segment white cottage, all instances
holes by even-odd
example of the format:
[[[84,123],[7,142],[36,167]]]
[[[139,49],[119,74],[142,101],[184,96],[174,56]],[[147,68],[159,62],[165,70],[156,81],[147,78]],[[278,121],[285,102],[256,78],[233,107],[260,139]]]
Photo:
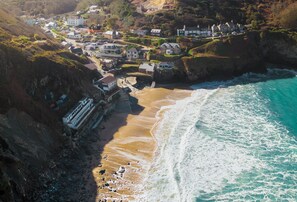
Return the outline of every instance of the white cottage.
[[[85,24],[85,22],[84,18],[83,18],[79,16],[71,16],[67,18],[67,25],[76,27],[77,26],[81,26]]]
[[[135,48],[131,48],[126,51],[126,55],[129,60],[138,59],[139,57],[139,51]]]

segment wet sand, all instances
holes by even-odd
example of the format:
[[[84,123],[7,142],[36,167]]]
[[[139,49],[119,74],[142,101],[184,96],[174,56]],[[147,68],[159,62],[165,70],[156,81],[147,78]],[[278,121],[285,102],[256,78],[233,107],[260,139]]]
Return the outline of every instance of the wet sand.
[[[138,100],[138,104],[144,108],[137,114],[133,115],[127,112],[127,107],[121,99],[116,110],[107,121],[102,124],[105,128],[100,133],[101,140],[98,146],[105,146],[99,158],[102,162],[96,162],[96,158],[93,159],[93,163],[98,166],[93,169],[93,179],[96,183],[98,187],[96,201],[104,200],[111,201],[129,201],[137,199],[138,191],[136,187],[141,184],[154,158],[154,153],[157,147],[157,143],[154,138],[151,131],[154,129],[161,117],[156,116],[162,107],[174,104],[177,100],[182,99],[190,95],[191,91],[174,89],[170,90],[162,88],[149,88],[132,93]]]

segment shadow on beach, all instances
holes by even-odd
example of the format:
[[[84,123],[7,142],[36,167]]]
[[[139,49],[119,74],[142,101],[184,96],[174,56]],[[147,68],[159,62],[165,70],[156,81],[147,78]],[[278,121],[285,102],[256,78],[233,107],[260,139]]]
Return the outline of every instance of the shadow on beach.
[[[94,169],[102,166],[101,162],[103,158],[108,158],[102,155],[105,145],[112,141],[116,132],[123,126],[127,125],[127,117],[131,114],[136,115],[140,113],[144,108],[138,104],[137,98],[124,94],[117,102],[114,111],[110,114],[105,116],[101,124],[94,130],[80,139],[71,153],[65,154],[61,160],[57,163],[53,172],[57,179],[53,178],[51,182],[50,182],[41,189],[41,194],[35,201],[79,201],[81,202],[86,201],[90,202],[95,201],[98,193],[98,189],[96,181],[93,174]],[[104,199],[99,199],[96,201],[104,201]],[[101,176],[104,180],[104,175]]]

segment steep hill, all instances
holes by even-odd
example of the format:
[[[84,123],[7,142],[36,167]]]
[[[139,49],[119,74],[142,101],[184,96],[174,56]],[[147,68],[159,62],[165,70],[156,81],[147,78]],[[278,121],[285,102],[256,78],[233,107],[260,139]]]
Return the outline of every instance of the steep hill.
[[[80,5],[79,9],[85,8],[92,3],[98,3],[99,6],[103,6],[106,13],[105,18],[101,23],[110,27],[118,28],[119,27],[127,29],[130,28],[146,28],[148,29],[154,27],[162,28],[165,35],[172,35],[176,33],[176,28],[181,27],[184,25],[191,26],[197,25],[204,26],[208,26],[216,23],[229,21],[232,20],[237,23],[252,25],[252,28],[257,29],[267,26],[292,28],[296,27],[297,18],[295,13],[297,13],[296,6],[292,6],[297,2],[293,0],[284,0],[280,1],[276,0],[272,1],[266,0],[248,0],[244,1],[232,0],[145,0],[135,0],[131,1],[127,0],[102,0],[98,1],[92,0],[81,0],[79,4]]]
[[[97,74],[84,68],[82,64],[86,60],[70,53],[62,48],[54,41],[43,34],[40,30],[27,26],[18,19],[11,16],[7,11],[0,9],[0,201],[17,201],[28,200],[28,194],[34,187],[39,185],[37,180],[48,165],[56,156],[55,155],[64,147],[65,139],[62,134],[61,118],[73,105],[80,98],[89,93],[92,89],[91,81]],[[51,110],[50,104],[57,100],[63,94],[68,94],[69,100],[60,110],[56,111]]]
[[[38,15],[45,16],[56,15],[74,11],[79,1],[77,0],[49,0],[51,1],[45,0],[47,1],[39,0],[25,0],[27,1],[21,0],[0,0],[0,4],[3,5],[12,12],[17,15]]]

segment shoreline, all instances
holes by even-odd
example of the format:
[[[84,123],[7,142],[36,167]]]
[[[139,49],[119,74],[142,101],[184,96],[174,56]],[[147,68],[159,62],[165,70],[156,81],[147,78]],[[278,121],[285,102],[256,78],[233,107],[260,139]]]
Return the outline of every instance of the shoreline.
[[[180,89],[167,89],[157,87],[159,88],[146,88],[137,92],[132,96],[139,100],[139,104],[143,109],[137,114],[122,113],[121,110],[116,109],[111,116],[108,121],[102,124],[106,128],[101,132],[101,136],[113,136],[113,139],[105,145],[101,155],[101,160],[99,165],[92,170],[94,181],[96,182],[98,190],[97,193],[96,201],[104,200],[127,201],[135,200],[140,191],[136,189],[142,184],[153,161],[158,147],[158,143],[153,133],[157,127],[162,118],[162,108],[175,104],[176,101],[190,96],[191,91],[184,88]],[[115,122],[120,122],[120,126],[117,131],[113,134],[109,130]],[[121,122],[119,118],[123,118],[127,115],[125,122]]]

